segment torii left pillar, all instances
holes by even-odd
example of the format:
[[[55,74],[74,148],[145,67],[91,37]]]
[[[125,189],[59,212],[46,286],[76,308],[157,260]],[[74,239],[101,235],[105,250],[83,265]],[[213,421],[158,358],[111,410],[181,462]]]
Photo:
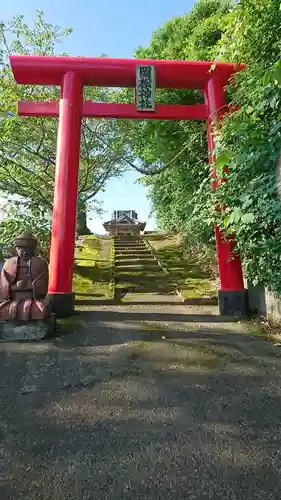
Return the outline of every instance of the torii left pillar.
[[[69,71],[64,75],[61,87],[61,97],[59,105],[59,118],[57,143],[56,168],[53,209],[52,232],[50,264],[50,276],[48,296],[52,310],[60,317],[68,316],[74,313],[74,295],[72,291],[72,273],[74,257],[76,224],[76,211],[80,146],[81,119],[83,98],[83,87],[79,77],[75,72]]]

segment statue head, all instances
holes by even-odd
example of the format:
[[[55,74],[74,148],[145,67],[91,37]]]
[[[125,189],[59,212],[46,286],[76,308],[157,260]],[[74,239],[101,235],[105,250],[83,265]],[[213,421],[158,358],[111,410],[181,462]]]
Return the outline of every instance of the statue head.
[[[14,245],[15,245],[18,257],[24,259],[24,260],[28,260],[35,255],[37,244],[37,240],[33,235],[31,231],[27,231],[18,236],[14,241]]]

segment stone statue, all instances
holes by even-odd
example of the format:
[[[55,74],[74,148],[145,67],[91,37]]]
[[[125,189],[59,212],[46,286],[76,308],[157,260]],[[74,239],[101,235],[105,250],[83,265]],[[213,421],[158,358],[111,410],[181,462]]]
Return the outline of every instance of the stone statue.
[[[43,320],[49,317],[48,308],[44,300],[47,294],[48,288],[48,265],[46,260],[36,255],[37,240],[30,232],[26,232],[16,238],[14,243],[17,255],[8,259],[2,268],[0,281],[1,285],[1,291],[3,300],[0,304],[0,320],[18,320],[22,321]]]

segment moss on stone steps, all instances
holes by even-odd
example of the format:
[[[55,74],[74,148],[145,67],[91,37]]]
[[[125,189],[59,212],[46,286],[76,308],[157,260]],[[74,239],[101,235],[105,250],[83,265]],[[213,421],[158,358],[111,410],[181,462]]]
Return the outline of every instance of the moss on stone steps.
[[[73,290],[76,295],[76,299],[77,305],[90,301],[92,302],[112,299],[114,295],[114,291],[112,285],[112,253],[111,253],[113,241],[111,237],[100,237],[92,235],[90,236],[85,236],[83,245],[75,259],[75,266],[73,280]]]

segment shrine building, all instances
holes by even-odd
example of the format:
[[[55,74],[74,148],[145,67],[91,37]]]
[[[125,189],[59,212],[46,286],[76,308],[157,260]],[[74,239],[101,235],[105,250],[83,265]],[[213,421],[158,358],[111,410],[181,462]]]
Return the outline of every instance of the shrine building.
[[[104,222],[103,226],[110,236],[115,236],[120,234],[135,235],[140,235],[144,230],[146,226],[146,222],[142,222],[138,220],[138,214],[133,210],[114,210],[111,221]]]

